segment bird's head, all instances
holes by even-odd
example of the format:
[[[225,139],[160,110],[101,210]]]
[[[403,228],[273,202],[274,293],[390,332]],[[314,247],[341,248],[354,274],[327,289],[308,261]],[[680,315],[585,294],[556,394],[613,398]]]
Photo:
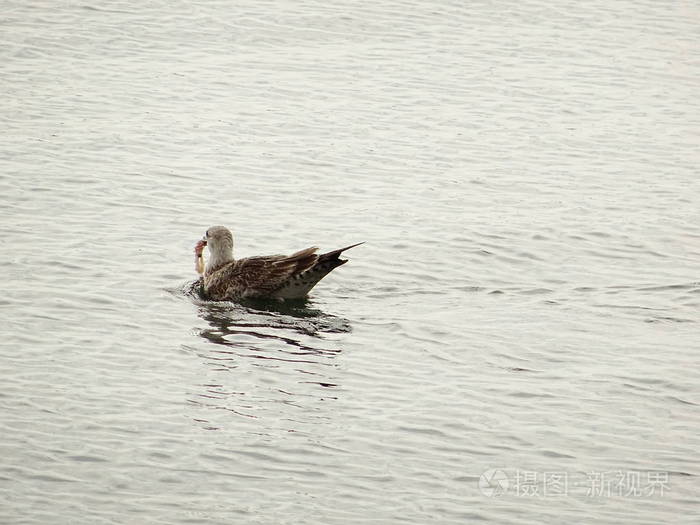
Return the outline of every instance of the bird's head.
[[[200,242],[203,242],[202,246],[208,246],[211,253],[218,255],[231,254],[233,247],[233,238],[230,230],[223,226],[213,226],[208,229]]]

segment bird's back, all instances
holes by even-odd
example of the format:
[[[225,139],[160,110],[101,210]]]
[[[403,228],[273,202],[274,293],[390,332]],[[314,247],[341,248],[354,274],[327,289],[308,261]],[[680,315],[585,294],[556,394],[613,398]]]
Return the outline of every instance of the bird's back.
[[[204,277],[204,291],[209,298],[215,300],[235,300],[245,298],[276,298],[280,299],[303,298],[324,277],[334,269],[348,261],[338,258],[342,252],[357,245],[357,244],[320,255],[316,254],[318,248],[312,247],[299,251],[287,256],[277,255],[246,258],[229,262],[220,267],[207,272]]]
[[[260,297],[272,297],[277,289],[284,286],[285,282],[311,268],[318,261],[317,248],[311,247],[287,256],[283,255],[278,255],[251,257],[232,261],[206,274],[204,278],[205,293],[212,299],[221,300]]]

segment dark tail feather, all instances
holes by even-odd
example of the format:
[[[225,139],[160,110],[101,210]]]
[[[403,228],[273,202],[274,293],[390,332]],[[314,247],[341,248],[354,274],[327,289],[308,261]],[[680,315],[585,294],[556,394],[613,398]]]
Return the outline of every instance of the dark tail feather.
[[[320,255],[318,259],[318,263],[322,263],[334,261],[338,261],[337,267],[338,265],[343,264],[348,261],[339,259],[340,254],[345,251],[351,248],[355,247],[359,245],[364,244],[364,242],[360,242],[340,249],[334,250],[330,252]]]
[[[299,295],[289,295],[289,297],[302,297],[318,283],[323,277],[336,268],[346,263],[347,259],[340,259],[339,256],[342,252],[363,243],[356,244],[332,251],[318,256],[318,258],[314,254],[315,262],[312,267],[295,276],[294,291]],[[289,293],[289,289],[292,285],[288,283],[284,287],[284,293]]]
[[[322,269],[326,271],[330,271],[335,268],[347,262],[347,259],[340,259],[339,257],[342,252],[349,249],[364,243],[363,241],[359,243],[355,244],[320,255],[314,269]]]

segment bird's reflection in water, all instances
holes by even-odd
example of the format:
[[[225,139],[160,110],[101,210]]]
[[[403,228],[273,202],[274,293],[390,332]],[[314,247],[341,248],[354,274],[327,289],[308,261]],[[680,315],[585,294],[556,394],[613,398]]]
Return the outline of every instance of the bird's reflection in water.
[[[336,333],[349,331],[349,325],[347,321],[310,308],[308,302],[303,302],[274,304],[269,302],[248,302],[244,304],[224,303],[212,303],[200,305],[199,316],[211,326],[200,331],[200,336],[213,343],[234,348],[245,348],[255,351],[259,350],[254,339],[278,341],[288,346],[279,348],[280,352],[297,355],[332,355],[340,350],[330,348],[323,348],[313,343],[322,341],[321,333]],[[294,334],[311,336],[311,343],[305,342]],[[236,339],[236,335],[251,336],[244,340]]]
[[[259,301],[239,303],[206,301],[198,294],[196,282],[183,290],[198,305],[198,314],[208,325],[197,332],[205,344],[191,348],[206,363],[206,381],[198,384],[196,392],[192,392],[189,401],[205,410],[210,409],[224,410],[248,418],[274,419],[282,425],[320,417],[319,410],[326,407],[322,403],[336,397],[332,392],[338,386],[335,374],[334,360],[341,350],[332,344],[332,335],[351,331],[348,320],[327,314],[315,308],[310,301]],[[216,423],[199,411],[196,422],[208,429],[218,429],[223,423]]]

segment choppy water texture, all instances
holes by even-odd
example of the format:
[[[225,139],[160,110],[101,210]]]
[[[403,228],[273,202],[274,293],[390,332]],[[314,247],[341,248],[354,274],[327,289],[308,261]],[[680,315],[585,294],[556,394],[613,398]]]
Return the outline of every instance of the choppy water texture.
[[[13,524],[348,523],[699,523],[700,184],[698,178],[700,11],[695,2],[320,2],[4,2],[0,33],[1,78],[0,220],[4,250],[1,313],[0,522]],[[193,273],[192,247],[213,223],[234,228],[238,255],[285,253],[315,244],[326,250],[366,240],[347,254],[351,261],[325,279],[305,306],[208,304],[187,293]]]

